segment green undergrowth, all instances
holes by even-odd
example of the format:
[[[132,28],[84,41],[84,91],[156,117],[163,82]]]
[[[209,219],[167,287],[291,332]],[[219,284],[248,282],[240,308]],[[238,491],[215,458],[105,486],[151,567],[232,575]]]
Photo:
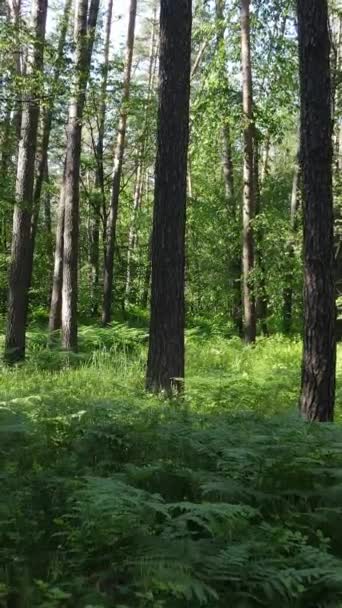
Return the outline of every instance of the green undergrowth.
[[[28,362],[14,370],[2,369],[0,380],[0,456],[1,460],[0,529],[0,608],[139,608],[256,607],[313,608],[342,606],[342,429],[339,423],[340,385],[338,381],[337,425],[305,425],[297,415],[301,343],[279,337],[261,339],[254,348],[243,347],[239,340],[193,328],[187,334],[187,373],[185,397],[168,401],[144,393],[144,369],[146,357],[146,329],[117,323],[107,330],[91,327],[81,327],[80,354],[70,358],[53,347],[46,348],[46,334],[37,328],[30,331]]]

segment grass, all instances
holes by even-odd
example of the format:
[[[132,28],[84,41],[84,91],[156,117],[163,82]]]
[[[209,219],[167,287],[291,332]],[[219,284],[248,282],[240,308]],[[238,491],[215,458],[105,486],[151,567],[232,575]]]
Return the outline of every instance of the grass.
[[[41,401],[46,405],[57,400],[70,408],[71,403],[88,405],[98,401],[115,401],[124,397],[140,404],[141,400],[149,405],[153,402],[160,404],[160,399],[152,399],[144,393],[144,378],[146,359],[146,331],[115,324],[113,329],[106,330],[95,327],[82,327],[80,331],[80,353],[71,358],[64,353],[46,348],[46,336],[41,330],[31,331],[28,336],[29,350],[28,363],[13,370],[3,367],[0,380],[0,397],[2,402],[29,398]],[[187,358],[186,399],[192,409],[222,408],[232,410],[251,410],[271,413],[290,410],[295,407],[298,394],[300,353],[301,347],[299,342],[278,337],[260,341],[255,348],[245,348],[238,339],[227,340],[219,335],[209,338],[190,330],[187,339]]]
[[[299,608],[342,607],[342,545],[340,541],[342,485],[341,372],[342,356],[338,353],[337,425],[309,426],[300,421],[297,412],[301,348],[299,341],[276,336],[260,340],[254,348],[246,348],[236,339],[227,340],[220,332],[209,334],[194,328],[187,332],[187,371],[185,397],[169,402],[144,392],[146,333],[144,328],[115,323],[109,330],[82,326],[80,333],[81,352],[71,359],[56,350],[46,348],[46,335],[34,327],[29,334],[29,356],[26,365],[10,370],[3,368],[0,378],[0,447],[2,492],[0,498],[0,608],[194,608],[199,606],[251,608],[261,606]]]

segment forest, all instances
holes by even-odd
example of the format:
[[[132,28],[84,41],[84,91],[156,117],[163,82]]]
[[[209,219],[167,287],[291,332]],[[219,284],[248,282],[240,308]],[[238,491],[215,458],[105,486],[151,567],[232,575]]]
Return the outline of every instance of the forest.
[[[0,0],[0,608],[342,608],[342,127],[342,0]]]

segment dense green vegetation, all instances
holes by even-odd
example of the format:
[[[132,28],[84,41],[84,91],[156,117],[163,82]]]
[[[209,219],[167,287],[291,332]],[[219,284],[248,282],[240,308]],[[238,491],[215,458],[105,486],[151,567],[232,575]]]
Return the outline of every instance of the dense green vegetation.
[[[144,392],[144,377],[146,329],[135,321],[130,324],[115,323],[109,331],[87,326],[81,327],[81,353],[72,357],[46,348],[46,336],[38,327],[29,333],[30,357],[24,368],[3,369],[0,380],[1,408],[1,505],[0,512],[1,606],[72,607],[129,607],[266,606],[298,607],[339,606],[342,601],[342,547],[340,542],[341,514],[342,429],[339,425],[309,426],[298,420],[297,408],[301,343],[278,336],[259,340],[255,347],[243,347],[237,338],[228,339],[221,329],[203,326],[187,331],[187,391],[185,396],[168,402]],[[342,363],[338,363],[338,402],[340,402]]]
[[[342,345],[342,319],[336,327],[336,303],[341,318],[342,294],[341,199],[342,153],[342,0],[0,0],[0,608],[342,608]]]

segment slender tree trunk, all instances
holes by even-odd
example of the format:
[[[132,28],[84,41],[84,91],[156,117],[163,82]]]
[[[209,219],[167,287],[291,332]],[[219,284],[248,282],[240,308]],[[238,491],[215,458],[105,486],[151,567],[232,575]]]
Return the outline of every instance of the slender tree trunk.
[[[266,268],[264,262],[262,253],[264,236],[264,232],[263,228],[259,226],[257,233],[257,240],[255,248],[256,252],[256,264],[259,270],[258,293],[256,300],[256,312],[257,316],[260,321],[261,331],[264,336],[268,335],[267,319],[268,311],[268,301],[266,287]],[[253,170],[255,207],[255,216],[257,217],[262,211],[262,206],[259,173],[259,147],[258,134],[254,128],[254,163]]]
[[[98,136],[95,153],[96,159],[96,171],[95,178],[96,198],[94,202],[95,206],[93,212],[90,222],[90,257],[91,279],[91,314],[96,317],[98,309],[99,269],[100,224],[101,210],[105,215],[106,209],[103,157],[104,151],[104,144],[105,126],[107,103],[107,88],[109,68],[109,58],[113,5],[113,0],[108,0],[106,24],[105,29],[105,39],[103,52],[101,90],[101,101],[98,122]]]
[[[141,203],[143,181],[142,168],[142,159],[140,159],[137,170],[136,181],[134,195],[132,215],[129,231],[127,253],[127,264],[125,288],[125,294],[124,307],[126,308],[129,303],[131,284],[131,264],[135,241],[136,231],[136,219]]]
[[[50,94],[47,107],[43,109],[41,122],[42,128],[41,143],[36,170],[36,175],[33,199],[33,214],[31,228],[31,243],[28,262],[28,281],[30,287],[32,280],[33,264],[36,236],[39,218],[41,197],[43,185],[47,174],[47,164],[49,143],[53,117],[54,95]],[[52,91],[58,83],[60,76],[61,66],[63,59],[65,47],[65,43],[69,20],[71,5],[71,0],[65,0],[64,11],[57,51],[56,65],[53,78],[53,84]]]
[[[49,191],[45,193],[44,202],[44,211],[45,227],[47,235],[51,238],[52,231],[51,212],[51,200]],[[49,183],[49,167],[48,160],[47,158],[45,173],[45,181],[48,185]]]
[[[76,30],[76,51],[74,91],[70,102],[68,124],[64,178],[63,182],[64,200],[63,271],[62,284],[62,345],[65,350],[77,351],[77,308],[78,286],[78,251],[79,229],[79,185],[82,121],[93,45],[99,5],[99,0],[91,0],[89,11],[89,18],[87,19],[88,0],[79,0],[78,7]]]
[[[255,197],[253,179],[253,133],[254,129],[253,118],[252,77],[250,42],[250,0],[241,0],[241,57],[243,92],[244,138],[243,194],[243,250],[242,255],[243,277],[244,330],[246,343],[253,343],[256,338],[256,320],[255,301],[251,284],[251,274],[254,268],[254,239],[252,223],[255,211]]]
[[[297,0],[300,78],[301,102],[301,163],[303,178],[304,200],[304,342],[300,407],[302,415],[307,419],[313,421],[332,421],[334,414],[336,364],[334,265],[333,243],[332,151],[331,90],[330,63],[330,42],[328,26],[328,13],[327,0]]]
[[[185,321],[184,300],[185,247],[187,148],[188,150],[191,53],[191,35],[192,13],[191,0],[162,0],[160,18],[160,82],[156,168],[155,173],[155,191],[152,245],[152,276],[150,333],[146,385],[149,390],[157,391],[164,390],[167,394],[182,388],[184,376],[184,325]]]
[[[232,199],[234,196],[234,180],[232,154],[232,150],[230,132],[230,128],[228,123],[225,119],[222,129],[223,152],[222,157],[222,161],[226,200],[227,202],[227,208],[232,212]],[[224,0],[216,0],[216,9],[217,31],[216,35],[218,50],[221,51],[225,44],[224,39],[225,26],[224,25]],[[222,72],[222,79],[227,82],[227,75],[225,65],[224,66]],[[226,59],[226,54],[224,51],[223,55],[224,59],[223,58],[224,64]]]
[[[293,179],[290,206],[290,226],[291,234],[288,246],[287,258],[290,261],[288,274],[286,278],[286,285],[284,291],[283,314],[283,327],[284,333],[289,334],[292,328],[293,296],[293,272],[292,263],[294,256],[294,247],[293,240],[297,230],[297,220],[299,205],[299,180],[300,176],[299,167],[299,153],[297,157],[293,175]]]
[[[32,84],[32,80],[42,73],[43,65],[43,53],[47,8],[47,0],[34,0],[32,6],[32,30],[34,39],[29,49],[26,72],[29,90],[22,110],[21,125],[21,137],[19,146],[16,185],[16,201],[13,219],[13,230],[9,282],[8,316],[5,346],[5,358],[10,364],[25,358],[25,339],[28,303],[28,260],[30,245],[30,231],[33,196],[33,187],[34,165],[39,115],[39,102],[37,98],[37,93]]]
[[[263,157],[262,168],[260,177],[260,181],[263,186],[265,180],[269,174],[270,166],[269,168],[270,160],[270,149],[271,143],[270,134],[266,133],[264,144]]]
[[[137,0],[130,0],[130,9],[128,29],[126,49],[126,59],[124,81],[124,89],[119,120],[117,140],[114,158],[114,164],[112,185],[110,209],[107,228],[106,243],[106,253],[104,263],[104,286],[103,301],[102,322],[105,326],[111,322],[114,257],[117,219],[120,190],[127,122],[127,106],[130,95],[130,86],[133,54],[134,46]]]
[[[95,209],[91,208],[92,217],[90,218],[89,235],[90,240],[89,249],[90,277],[90,297],[91,307],[90,311],[92,316],[96,318],[98,311],[98,299],[99,277],[99,269],[100,253],[99,249],[100,243],[100,216],[99,201],[96,196],[95,205]]]
[[[57,213],[56,235],[54,259],[54,265],[51,297],[49,321],[49,330],[50,334],[60,329],[61,325],[62,286],[63,268],[64,222],[64,190],[62,184]]]
[[[229,122],[224,118],[222,129],[222,142],[223,146],[222,163],[224,182],[226,206],[229,221],[236,217],[236,210],[234,175],[231,136]],[[233,300],[231,313],[236,329],[240,335],[242,331],[242,319],[241,315],[242,311],[241,290],[241,258],[235,259],[229,261],[228,273],[231,286],[233,290]],[[224,48],[223,57],[224,66],[222,72],[222,80],[227,81],[227,74],[225,66],[226,62],[225,42],[224,37],[225,30],[224,19],[224,0],[216,0],[216,9],[217,31],[216,35],[218,50]]]
[[[125,299],[124,304],[126,308],[129,302],[131,283],[131,262],[136,243],[136,224],[138,212],[140,208],[143,193],[144,171],[147,138],[149,134],[149,115],[151,107],[151,101],[153,85],[154,66],[156,57],[155,56],[156,28],[157,4],[155,1],[154,5],[150,44],[147,92],[147,98],[146,102],[142,136],[136,176],[136,180],[131,221],[128,238],[127,261],[127,265],[125,291]]]
[[[227,203],[227,207],[229,206],[234,213],[236,209],[232,209],[232,202],[234,198],[234,174],[233,170],[232,149],[230,132],[230,128],[227,123],[222,127],[223,151],[223,170],[225,189],[225,195]]]
[[[145,310],[149,304],[149,299],[151,279],[151,274],[152,242],[152,234],[149,239],[147,254],[146,269],[145,269],[143,289],[141,305]]]

